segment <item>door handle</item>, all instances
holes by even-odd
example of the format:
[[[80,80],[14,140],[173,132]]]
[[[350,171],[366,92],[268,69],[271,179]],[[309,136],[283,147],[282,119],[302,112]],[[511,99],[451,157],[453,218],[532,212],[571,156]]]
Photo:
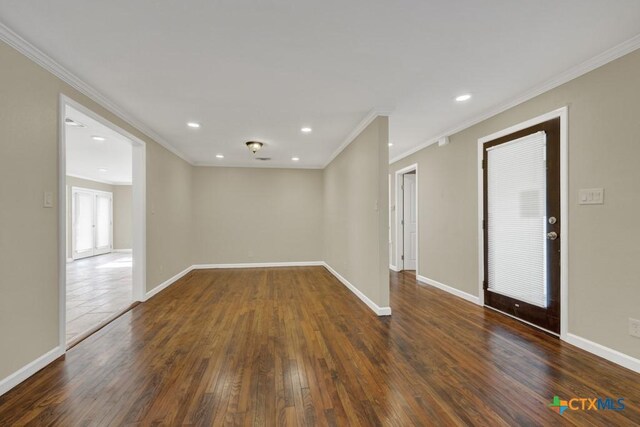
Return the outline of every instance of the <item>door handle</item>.
[[[558,238],[558,234],[556,232],[552,231],[552,232],[547,233],[547,238],[550,240],[556,240]]]

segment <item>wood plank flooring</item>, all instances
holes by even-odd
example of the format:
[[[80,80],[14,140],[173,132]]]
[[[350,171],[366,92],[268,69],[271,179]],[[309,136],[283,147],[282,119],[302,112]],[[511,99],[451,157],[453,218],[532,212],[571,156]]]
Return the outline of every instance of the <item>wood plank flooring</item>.
[[[71,342],[77,336],[101,323],[105,320],[120,312],[132,303],[132,254],[120,253],[112,253],[76,260],[66,264],[67,275],[66,286],[66,333],[67,343]]]
[[[123,425],[352,425],[356,426],[461,425],[640,425],[640,376],[589,354],[499,314],[474,305],[431,287],[416,284],[414,275],[392,273],[392,317],[378,318],[323,267],[209,270],[194,271],[161,294],[136,307],[73,348],[65,356],[0,398],[0,425],[118,426]],[[560,416],[548,407],[555,394],[564,399],[572,397],[624,397],[627,409],[621,411],[569,411]]]

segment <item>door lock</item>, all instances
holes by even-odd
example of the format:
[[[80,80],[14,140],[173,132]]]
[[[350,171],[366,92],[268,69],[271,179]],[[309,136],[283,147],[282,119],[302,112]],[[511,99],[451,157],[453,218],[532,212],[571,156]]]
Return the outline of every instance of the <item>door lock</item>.
[[[554,225],[552,224],[556,224],[557,220],[556,217],[552,216],[548,219],[549,224]]]
[[[547,233],[547,238],[550,240],[556,240],[558,238],[558,234],[556,232],[552,231],[552,232]]]

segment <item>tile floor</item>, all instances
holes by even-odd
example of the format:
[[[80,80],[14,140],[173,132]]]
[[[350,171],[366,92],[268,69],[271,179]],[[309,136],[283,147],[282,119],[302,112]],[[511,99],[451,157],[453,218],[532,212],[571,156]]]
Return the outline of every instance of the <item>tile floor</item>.
[[[66,337],[68,342],[130,305],[132,301],[132,255],[125,253],[113,253],[77,260],[67,264],[67,279],[66,292],[67,296],[66,317]]]

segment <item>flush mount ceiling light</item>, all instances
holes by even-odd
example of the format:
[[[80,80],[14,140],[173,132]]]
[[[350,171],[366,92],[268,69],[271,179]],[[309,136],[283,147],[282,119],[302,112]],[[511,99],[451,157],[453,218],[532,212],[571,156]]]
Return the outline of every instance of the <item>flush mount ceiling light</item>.
[[[389,147],[393,146],[393,143],[389,142],[388,145]]]
[[[108,171],[108,169],[104,168],[99,168],[98,171],[104,173]]]
[[[292,157],[291,160],[294,161],[298,161],[300,160],[299,157]]]
[[[456,101],[459,102],[463,102],[468,100],[471,98],[471,94],[464,94],[455,98]]]
[[[301,127],[301,132],[306,133],[310,133],[312,132],[312,128],[308,127],[303,127],[302,129]]]
[[[221,159],[225,158],[224,157],[224,155],[222,154],[218,154],[217,153],[216,158]]]
[[[106,141],[106,138],[105,137],[97,136],[92,136],[92,138],[94,141],[98,141],[101,142]]]
[[[69,126],[83,128],[87,127],[86,126],[70,118],[65,118],[65,124]]]
[[[255,154],[257,151],[261,149],[264,144],[262,142],[252,141],[248,141],[247,143],[246,141],[246,146]]]
[[[193,128],[199,128],[202,126],[199,123],[195,122],[188,122],[187,125],[188,127]]]

